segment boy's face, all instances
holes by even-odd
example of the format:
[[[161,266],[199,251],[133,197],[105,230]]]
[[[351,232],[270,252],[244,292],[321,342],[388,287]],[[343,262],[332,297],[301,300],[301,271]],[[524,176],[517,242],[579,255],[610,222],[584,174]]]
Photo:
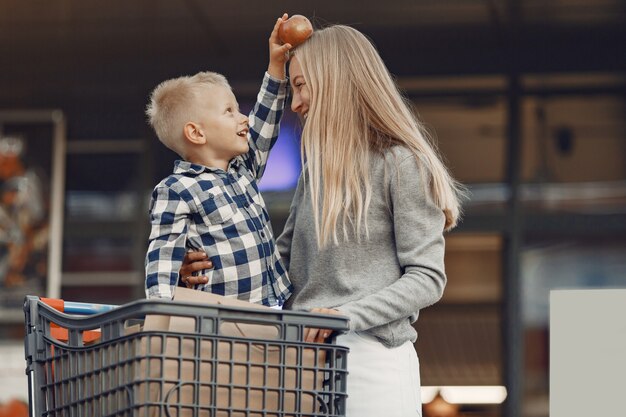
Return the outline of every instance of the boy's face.
[[[233,93],[227,86],[213,85],[202,92],[200,96],[200,109],[198,122],[201,127],[206,138],[206,142],[216,157],[228,160],[249,151],[248,138],[248,117],[240,113],[237,101]]]

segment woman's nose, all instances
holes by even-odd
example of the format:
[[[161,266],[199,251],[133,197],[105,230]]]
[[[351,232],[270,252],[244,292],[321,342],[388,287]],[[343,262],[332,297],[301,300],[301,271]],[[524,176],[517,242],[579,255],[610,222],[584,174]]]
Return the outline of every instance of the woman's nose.
[[[299,113],[302,103],[302,102],[298,93],[292,95],[291,110],[296,113]]]

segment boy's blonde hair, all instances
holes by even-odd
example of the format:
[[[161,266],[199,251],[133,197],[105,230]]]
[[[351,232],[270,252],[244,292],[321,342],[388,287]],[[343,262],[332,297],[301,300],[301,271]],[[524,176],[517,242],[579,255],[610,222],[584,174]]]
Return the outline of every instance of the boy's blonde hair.
[[[196,119],[199,113],[197,108],[200,104],[198,100],[200,93],[207,88],[216,85],[231,88],[227,80],[223,75],[213,72],[200,72],[192,76],[184,76],[167,80],[159,84],[153,91],[146,112],[150,124],[154,129],[159,139],[163,144],[183,157],[184,150],[183,145],[183,129],[185,124]]]
[[[411,110],[411,105],[404,99],[375,48],[365,36],[351,27],[338,25],[315,31],[311,37],[292,52],[299,62],[310,93],[310,106],[302,134],[302,152],[307,168],[318,244],[321,248],[332,242],[338,245],[338,229],[346,240],[351,229],[358,239],[363,234],[368,237],[367,221],[368,209],[373,191],[369,171],[370,152],[384,153],[386,149],[399,145],[409,149],[425,171],[424,184],[432,201],[445,213],[445,229],[449,230],[456,225],[460,213],[459,199],[463,189],[450,175],[430,142],[422,125]]]

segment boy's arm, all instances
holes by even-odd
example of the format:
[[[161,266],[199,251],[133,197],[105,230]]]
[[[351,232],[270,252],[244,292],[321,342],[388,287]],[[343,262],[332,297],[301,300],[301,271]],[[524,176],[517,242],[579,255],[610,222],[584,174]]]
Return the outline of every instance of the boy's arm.
[[[145,264],[146,268],[146,276],[145,289],[147,298],[164,298],[171,299],[174,294],[174,290],[178,282],[179,272],[186,250],[185,246],[188,227],[187,222],[190,212],[188,204],[172,189],[164,185],[158,185],[153,192],[150,211],[151,230]]]
[[[286,78],[286,64],[289,58],[289,51],[292,47],[292,45],[288,43],[283,44],[278,35],[280,26],[288,19],[288,15],[286,13],[280,18],[278,18],[269,39],[269,61],[267,73],[275,79],[282,80]]]
[[[249,141],[250,149],[245,159],[258,180],[262,177],[270,151],[279,136],[279,124],[282,116],[287,95],[288,83],[285,77],[286,71],[286,63],[288,59],[288,52],[291,48],[291,44],[282,44],[278,37],[278,28],[289,17],[285,14],[277,20],[269,39],[269,52],[270,58],[267,72],[264,77],[260,91],[257,97],[257,101],[249,117]]]

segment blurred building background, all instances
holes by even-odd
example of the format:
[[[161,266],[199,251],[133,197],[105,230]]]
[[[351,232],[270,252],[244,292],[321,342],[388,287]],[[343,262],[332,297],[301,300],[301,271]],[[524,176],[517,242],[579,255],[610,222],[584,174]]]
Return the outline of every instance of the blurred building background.
[[[457,404],[445,414],[438,414],[433,405],[425,410],[427,416],[548,417],[548,293],[553,288],[626,287],[626,3],[620,0],[523,0],[263,1],[93,1],[59,0],[55,2],[0,0],[0,134],[10,152],[13,137],[28,147],[21,152],[25,165],[40,169],[42,204],[50,213],[60,207],[58,223],[34,226],[43,247],[59,259],[47,265],[47,278],[58,269],[57,277],[39,287],[41,291],[69,300],[119,304],[143,297],[143,263],[148,230],[147,207],[152,187],[171,171],[175,156],[160,144],[145,121],[144,111],[150,90],[164,79],[209,69],[227,75],[243,108],[251,108],[267,62],[267,37],[275,19],[283,12],[308,15],[318,26],[333,23],[349,24],[369,35],[427,127],[455,176],[472,191],[461,226],[447,236],[448,287],[442,302],[422,312],[417,328],[425,402]],[[282,230],[299,167],[298,123],[292,114],[286,114],[278,151],[272,156],[267,176],[262,183],[276,235]],[[23,340],[22,294],[31,288],[26,280],[1,278],[0,343],[10,357]],[[0,364],[0,392],[26,393]],[[495,395],[482,398],[480,393],[459,398],[453,387],[495,387]]]

